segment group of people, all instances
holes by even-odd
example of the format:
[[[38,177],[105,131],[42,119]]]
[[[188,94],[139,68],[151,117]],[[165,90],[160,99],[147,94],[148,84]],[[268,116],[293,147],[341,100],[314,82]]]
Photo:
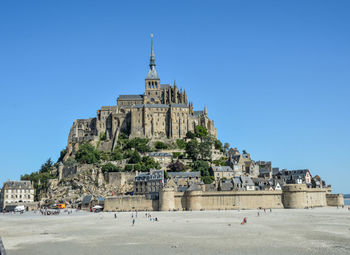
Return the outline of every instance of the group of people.
[[[264,210],[263,208],[265,215],[267,212],[266,208],[265,207]],[[257,216],[260,216],[260,211],[258,211],[257,214]],[[272,210],[271,208],[267,210],[271,211],[270,212],[271,214]]]

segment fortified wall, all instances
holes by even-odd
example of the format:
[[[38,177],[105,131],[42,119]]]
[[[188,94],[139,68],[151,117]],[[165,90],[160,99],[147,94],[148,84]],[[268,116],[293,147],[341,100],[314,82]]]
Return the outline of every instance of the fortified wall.
[[[159,200],[154,200],[148,199],[144,196],[121,196],[107,197],[105,200],[105,211],[122,211],[145,210],[157,210],[161,211],[178,210],[191,210],[195,211],[204,210],[222,210],[245,209],[270,208],[301,208],[314,207],[337,206],[342,206],[344,203],[343,194],[326,194],[330,190],[326,188],[317,188],[309,189],[303,184],[292,184],[284,186],[282,191],[221,191],[207,192],[200,190],[189,190],[185,192],[176,192],[171,188],[165,188],[159,192]]]
[[[327,207],[328,206],[343,206],[344,204],[344,195],[342,194],[326,194]]]

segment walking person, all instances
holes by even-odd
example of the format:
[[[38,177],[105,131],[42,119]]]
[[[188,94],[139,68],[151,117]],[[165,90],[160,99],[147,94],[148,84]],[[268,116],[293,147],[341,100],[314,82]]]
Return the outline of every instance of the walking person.
[[[132,225],[133,227],[135,223],[135,219],[133,217],[132,221]]]

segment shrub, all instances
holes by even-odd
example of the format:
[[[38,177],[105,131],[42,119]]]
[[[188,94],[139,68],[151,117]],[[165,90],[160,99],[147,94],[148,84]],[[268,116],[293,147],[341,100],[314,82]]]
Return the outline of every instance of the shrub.
[[[167,149],[168,147],[166,143],[165,145],[165,143],[160,141],[156,141],[154,144],[154,147],[157,149]]]
[[[149,140],[150,139],[140,138],[136,137],[128,141],[127,142],[125,146],[126,149],[130,149],[133,148],[138,151],[142,153],[151,151],[150,150],[150,148],[148,144]]]
[[[99,138],[101,141],[105,141],[106,139],[106,133],[104,132],[99,134]]]
[[[177,139],[176,142],[178,148],[181,149],[185,149],[186,147],[186,142],[182,139]]]
[[[116,148],[111,154],[111,160],[115,161],[118,160],[122,160],[123,158],[123,154],[121,150]]]
[[[129,160],[129,163],[137,163],[141,161],[141,157],[139,153],[136,151],[134,151]]]
[[[125,166],[124,170],[127,171],[132,171],[133,169],[133,165],[125,165]]]
[[[74,166],[77,162],[73,157],[69,157],[64,163],[65,166],[70,167]]]
[[[181,154],[181,152],[173,152],[173,158],[179,158],[179,157]]]
[[[109,152],[100,151],[100,159],[104,160],[105,161],[109,161],[111,156]]]
[[[121,171],[121,168],[109,162],[105,164],[102,167],[102,171],[103,173],[108,172],[117,172]]]
[[[186,137],[190,139],[194,139],[195,138],[195,134],[193,132],[189,131],[186,133]]]

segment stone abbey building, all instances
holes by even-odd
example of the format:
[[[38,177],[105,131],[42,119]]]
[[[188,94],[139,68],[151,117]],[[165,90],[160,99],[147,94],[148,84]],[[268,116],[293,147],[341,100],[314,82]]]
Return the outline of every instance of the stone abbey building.
[[[164,140],[169,139],[173,140],[185,137],[187,131],[193,131],[196,125],[200,125],[206,127],[209,133],[216,138],[217,132],[213,121],[209,119],[206,107],[201,111],[194,111],[192,103],[188,101],[186,91],[178,88],[175,81],[172,87],[170,84],[161,84],[155,66],[155,58],[152,38],[150,61],[148,74],[145,79],[145,89],[143,94],[135,95],[120,95],[117,99],[117,105],[111,106],[103,106],[97,112],[96,118],[84,119],[79,119],[75,120],[69,134],[68,143],[68,151],[67,156],[71,155],[80,143],[89,141],[93,143],[98,141],[102,135],[106,138],[99,142],[100,149],[108,151],[113,149],[121,131],[129,133],[131,138],[136,137],[149,138],[155,140]]]

